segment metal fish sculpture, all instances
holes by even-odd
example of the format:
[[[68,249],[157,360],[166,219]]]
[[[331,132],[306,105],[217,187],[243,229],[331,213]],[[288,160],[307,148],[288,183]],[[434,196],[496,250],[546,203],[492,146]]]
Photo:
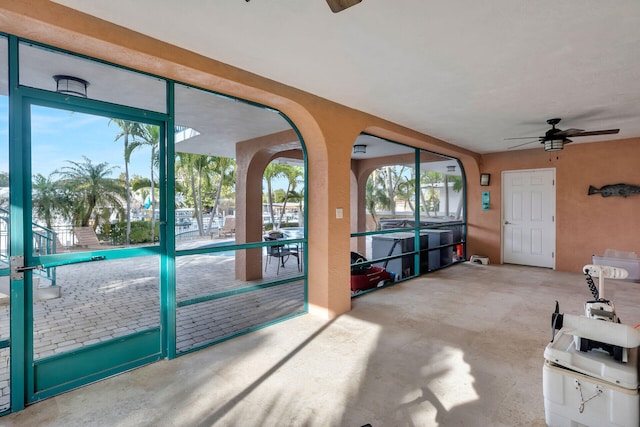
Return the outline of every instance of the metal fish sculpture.
[[[621,184],[610,185],[606,185],[598,189],[593,186],[589,186],[588,195],[599,194],[603,197],[620,196],[625,198],[631,195],[640,194],[640,187],[621,183]]]

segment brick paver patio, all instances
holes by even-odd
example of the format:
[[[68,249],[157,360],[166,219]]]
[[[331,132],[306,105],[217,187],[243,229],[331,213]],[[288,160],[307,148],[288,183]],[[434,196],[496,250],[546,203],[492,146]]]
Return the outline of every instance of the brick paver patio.
[[[61,289],[61,297],[34,302],[34,359],[37,360],[140,331],[159,326],[159,256],[144,257],[76,264],[57,268],[57,282]],[[294,282],[177,308],[177,351],[182,352],[222,339],[283,317],[300,313],[304,310],[304,280]],[[226,291],[232,291],[276,279],[276,264],[271,262],[261,281],[247,282],[235,280],[235,257],[220,255],[194,255],[176,258],[176,289],[178,302]],[[9,407],[9,348],[0,351],[0,409]],[[0,310],[0,337],[9,337],[9,305],[1,305]],[[278,280],[300,274],[293,259],[278,273]]]

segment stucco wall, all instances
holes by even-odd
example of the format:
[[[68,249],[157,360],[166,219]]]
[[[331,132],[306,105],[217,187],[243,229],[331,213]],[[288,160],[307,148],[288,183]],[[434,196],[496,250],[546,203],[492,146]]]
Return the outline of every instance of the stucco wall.
[[[633,196],[604,198],[599,195],[587,195],[590,184],[598,188],[610,184],[624,183],[640,186],[640,138],[623,140],[567,145],[564,150],[556,153],[545,153],[541,146],[534,149],[513,151],[483,155],[481,171],[491,174],[491,187],[482,187],[470,181],[469,191],[479,200],[479,193],[487,188],[491,193],[491,210],[482,212],[477,202],[470,203],[469,210],[475,210],[470,224],[470,233],[473,237],[472,253],[488,255],[496,264],[500,259],[501,217],[501,171],[546,168],[556,168],[556,269],[562,271],[580,271],[583,265],[590,263],[593,254],[602,254],[606,248],[640,252],[640,195]]]
[[[351,149],[355,138],[363,131],[399,142],[463,159],[472,168],[479,158],[477,154],[378,118],[340,105],[296,89],[179,48],[45,0],[0,1],[0,28],[8,33],[111,62],[276,108],[288,116],[302,135],[308,154],[308,184],[313,190],[308,193],[309,237],[308,256],[309,309],[311,313],[330,318],[350,310],[349,270],[350,200],[350,168]],[[336,218],[336,208],[343,208],[344,218]]]
[[[277,108],[291,119],[303,137],[309,158],[308,181],[313,190],[309,195],[309,261],[308,266],[310,311],[325,317],[334,317],[350,309],[349,278],[350,189],[350,159],[352,143],[361,131],[402,143],[458,158],[463,164],[468,182],[468,254],[487,254],[496,262],[500,261],[501,192],[500,171],[552,167],[557,169],[557,270],[576,271],[590,260],[593,253],[601,253],[606,248],[640,251],[640,228],[637,213],[640,207],[640,196],[604,199],[599,196],[586,196],[589,184],[597,186],[622,182],[640,185],[637,163],[640,158],[640,140],[570,145],[556,156],[544,152],[541,147],[530,150],[480,155],[381,119],[331,102],[296,89],[150,38],[44,0],[17,2],[0,1],[0,28],[9,33],[137,69]],[[481,211],[480,194],[485,189],[491,191],[492,209]],[[491,187],[480,187],[478,181],[480,172],[492,173]],[[344,209],[344,219],[336,219],[336,208]]]

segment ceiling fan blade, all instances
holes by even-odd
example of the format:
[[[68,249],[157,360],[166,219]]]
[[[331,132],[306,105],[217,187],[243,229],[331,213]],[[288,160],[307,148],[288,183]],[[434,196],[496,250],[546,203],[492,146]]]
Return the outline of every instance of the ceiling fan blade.
[[[508,149],[512,149],[516,148],[533,143],[534,142],[538,142],[534,140],[535,141],[531,141],[524,143],[509,147],[508,148]]]
[[[532,136],[530,137],[520,137],[504,138],[504,140],[511,140],[526,139],[530,139],[541,138],[537,136]]]
[[[620,129],[609,129],[607,130],[589,131],[585,131],[577,133],[570,135],[570,136],[574,137],[589,136],[602,135],[611,134],[615,134],[619,133]]]
[[[355,5],[361,2],[363,0],[327,0],[327,2],[332,12],[336,13]]]
[[[583,129],[579,129],[571,128],[569,129],[563,130],[555,134],[556,136],[560,136],[569,137],[585,131]]]

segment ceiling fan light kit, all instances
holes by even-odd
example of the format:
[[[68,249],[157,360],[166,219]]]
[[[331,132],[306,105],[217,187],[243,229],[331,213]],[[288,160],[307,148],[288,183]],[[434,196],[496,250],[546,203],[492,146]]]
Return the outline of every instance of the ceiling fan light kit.
[[[544,141],[544,150],[549,152],[558,151],[562,150],[564,147],[564,141],[562,140],[550,140],[548,141]]]

